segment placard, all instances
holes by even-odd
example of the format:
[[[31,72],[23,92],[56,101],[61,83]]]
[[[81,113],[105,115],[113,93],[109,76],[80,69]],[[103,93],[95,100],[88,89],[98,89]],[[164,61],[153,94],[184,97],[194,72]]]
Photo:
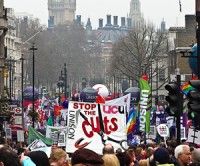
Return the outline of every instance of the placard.
[[[200,144],[200,131],[197,130],[192,127],[190,129],[189,127],[188,133],[188,137],[187,142],[195,143],[196,144]]]
[[[12,139],[12,133],[11,128],[6,128],[5,130],[6,138],[8,139]]]
[[[62,147],[66,146],[66,139],[67,127],[60,126],[56,127],[52,126],[47,126],[46,132],[46,136],[47,138],[51,138],[53,140],[54,144],[58,144],[59,147]]]
[[[15,119],[14,122],[15,120],[15,125],[22,125],[22,116],[15,115],[14,119],[15,118]]]
[[[158,134],[162,137],[168,137],[169,135],[169,129],[167,125],[165,124],[161,124],[157,126],[157,130]]]
[[[68,128],[67,137],[66,152],[73,153],[76,149],[85,147],[86,148],[93,150],[98,153],[102,155],[102,149],[105,143],[111,143],[115,149],[120,148],[127,148],[126,120],[126,111],[123,106],[108,105],[93,103],[80,102],[70,101],[68,111]]]
[[[157,130],[156,132],[156,127],[151,125],[150,128],[150,132],[147,134],[148,138],[155,139],[156,138]]]
[[[37,139],[33,141],[28,147],[32,152],[34,149],[43,148],[47,147],[45,143],[41,140],[39,139]]]
[[[22,130],[17,130],[17,141],[20,142],[24,142],[24,131]]]

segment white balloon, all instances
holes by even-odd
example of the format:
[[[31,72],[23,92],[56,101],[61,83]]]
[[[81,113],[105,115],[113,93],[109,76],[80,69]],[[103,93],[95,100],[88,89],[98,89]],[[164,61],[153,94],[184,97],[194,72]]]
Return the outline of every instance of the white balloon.
[[[108,89],[105,85],[101,84],[97,84],[92,87],[92,88],[98,91],[98,94],[105,98],[106,97],[110,94],[109,93]]]

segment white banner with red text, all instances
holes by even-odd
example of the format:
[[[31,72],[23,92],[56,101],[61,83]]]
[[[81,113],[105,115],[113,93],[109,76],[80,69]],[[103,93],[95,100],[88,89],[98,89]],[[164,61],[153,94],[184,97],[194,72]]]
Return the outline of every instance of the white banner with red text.
[[[76,149],[85,147],[86,148],[93,150],[101,155],[104,144],[110,143],[114,146],[115,150],[118,148],[127,148],[126,121],[126,111],[119,106],[112,105],[108,105],[93,103],[86,103],[82,102],[70,101],[68,109],[68,127],[66,149],[67,153],[73,153]]]

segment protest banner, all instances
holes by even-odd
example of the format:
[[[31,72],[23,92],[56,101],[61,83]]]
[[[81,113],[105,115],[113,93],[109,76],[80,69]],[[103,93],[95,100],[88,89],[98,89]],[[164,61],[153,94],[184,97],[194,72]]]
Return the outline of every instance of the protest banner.
[[[51,138],[53,140],[54,144],[58,144],[59,148],[60,147],[62,146],[63,148],[66,144],[66,139],[67,127],[59,126],[55,127],[57,126],[47,126],[46,131],[46,138]]]
[[[157,130],[158,134],[162,137],[164,137],[164,138],[169,136],[169,129],[167,125],[165,124],[161,124],[157,126]]]
[[[157,135],[156,126],[152,126],[151,124],[150,128],[150,132],[147,134],[147,138],[154,139],[156,139],[156,133]]]
[[[120,106],[124,106],[127,111],[131,110],[130,109],[130,105],[131,95],[129,92],[129,94],[122,96],[122,97],[111,100],[105,102],[105,105]]]
[[[33,151],[42,151],[46,153],[49,159],[50,157],[51,151],[51,147],[39,147],[41,148],[37,148],[30,150]]]
[[[198,145],[200,144],[200,131],[195,129],[194,127],[190,127],[188,133],[188,135],[187,142],[194,143]]]
[[[12,133],[11,128],[6,128],[5,130],[6,138],[8,139],[12,139]]]
[[[43,142],[47,145],[52,145],[53,143],[52,139],[48,138],[47,138],[35,129],[30,126],[29,125],[28,132],[28,144],[31,144],[34,140],[39,139],[43,141],[41,142]]]
[[[151,97],[150,86],[148,82],[144,77],[145,76],[147,75],[145,75],[141,78],[140,78],[139,82],[140,92],[141,90],[140,94],[139,109],[139,129],[141,132],[145,132],[145,134],[150,132],[150,123],[151,107],[151,99],[152,101]]]
[[[70,101],[68,109],[68,128],[67,137],[66,150],[68,153],[72,153],[79,148],[85,147],[94,151],[100,154],[102,153],[102,149],[105,143],[112,143],[115,149],[118,148],[126,148],[126,142],[127,144],[126,137],[127,137],[126,132],[126,111],[121,109],[117,106],[113,105],[108,105],[93,103],[78,102],[74,101]]]
[[[169,129],[167,125],[168,124],[161,124],[157,126],[157,131],[160,136],[164,138],[164,141],[167,148],[167,140],[166,142],[167,138],[168,136],[169,138]]]
[[[45,143],[41,140],[39,139],[34,140],[30,145],[29,143],[28,149],[30,149],[32,151],[39,148],[43,148],[47,147]]]
[[[20,142],[24,142],[24,131],[22,130],[17,130],[17,141]]]

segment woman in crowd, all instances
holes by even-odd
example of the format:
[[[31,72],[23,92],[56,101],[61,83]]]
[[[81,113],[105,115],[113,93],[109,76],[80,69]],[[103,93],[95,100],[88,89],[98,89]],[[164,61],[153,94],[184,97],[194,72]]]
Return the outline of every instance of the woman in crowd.
[[[28,155],[31,159],[36,165],[37,166],[50,166],[49,160],[47,154],[45,152],[41,151],[33,151],[27,154],[27,157]]]
[[[104,154],[102,158],[104,161],[104,166],[120,166],[119,160],[118,159],[116,155],[114,154]]]
[[[50,165],[53,166],[69,166],[69,164],[67,160],[68,156],[66,152],[62,149],[61,148],[57,148],[53,150],[50,156]]]

